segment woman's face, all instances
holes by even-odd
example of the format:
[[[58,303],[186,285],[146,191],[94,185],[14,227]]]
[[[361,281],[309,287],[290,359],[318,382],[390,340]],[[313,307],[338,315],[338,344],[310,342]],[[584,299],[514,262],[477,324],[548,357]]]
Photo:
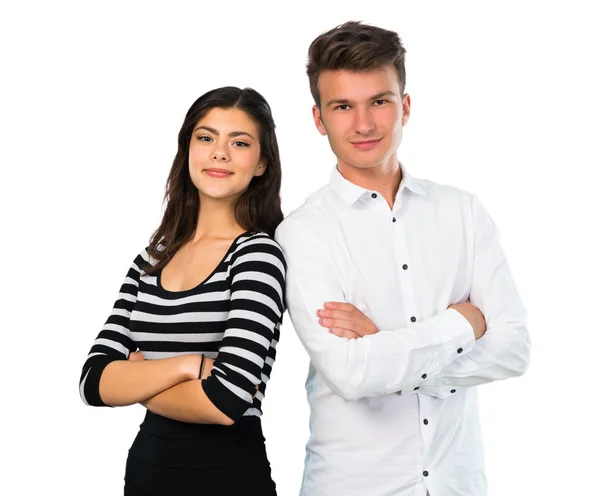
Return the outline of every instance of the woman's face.
[[[248,187],[252,179],[263,174],[267,168],[261,156],[258,125],[242,110],[235,108],[212,108],[194,126],[189,149],[189,170],[191,178],[201,196],[235,201]]]

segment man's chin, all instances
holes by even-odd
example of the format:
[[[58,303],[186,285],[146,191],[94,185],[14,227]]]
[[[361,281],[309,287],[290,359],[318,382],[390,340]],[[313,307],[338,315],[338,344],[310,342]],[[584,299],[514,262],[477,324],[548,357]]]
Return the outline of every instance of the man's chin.
[[[373,160],[367,161],[363,160],[361,161],[357,161],[351,162],[348,164],[355,168],[360,169],[371,169],[379,166],[384,162],[380,160]]]

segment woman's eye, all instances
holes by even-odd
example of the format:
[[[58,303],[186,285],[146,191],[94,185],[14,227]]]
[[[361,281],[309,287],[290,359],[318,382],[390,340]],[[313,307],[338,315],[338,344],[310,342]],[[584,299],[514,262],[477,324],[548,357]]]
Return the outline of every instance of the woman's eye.
[[[212,137],[211,139],[210,137],[205,135],[202,135],[197,137],[197,139],[201,141],[208,142],[212,141]]]
[[[251,146],[247,143],[242,141],[236,141],[232,143],[236,146],[242,147],[246,147]]]

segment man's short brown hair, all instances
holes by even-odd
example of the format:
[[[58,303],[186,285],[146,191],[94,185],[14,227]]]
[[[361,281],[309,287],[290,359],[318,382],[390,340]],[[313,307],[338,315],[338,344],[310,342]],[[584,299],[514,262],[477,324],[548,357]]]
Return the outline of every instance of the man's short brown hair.
[[[390,64],[394,65],[398,73],[401,94],[403,94],[406,80],[405,65],[405,55],[406,51],[397,33],[392,31],[354,21],[350,21],[336,27],[318,36],[309,46],[307,69],[311,92],[316,104],[320,107],[320,96],[318,88],[319,77],[322,72],[328,70],[366,71],[381,68]]]

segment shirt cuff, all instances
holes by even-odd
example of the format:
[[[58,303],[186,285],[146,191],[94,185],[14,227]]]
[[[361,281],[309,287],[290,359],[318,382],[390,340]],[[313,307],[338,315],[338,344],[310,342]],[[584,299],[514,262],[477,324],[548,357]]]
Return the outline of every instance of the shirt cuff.
[[[464,353],[468,353],[475,345],[475,338],[473,328],[469,321],[459,312],[454,309],[450,308],[430,319],[429,321],[437,332],[441,342],[445,342],[443,354],[445,365],[449,364]]]

